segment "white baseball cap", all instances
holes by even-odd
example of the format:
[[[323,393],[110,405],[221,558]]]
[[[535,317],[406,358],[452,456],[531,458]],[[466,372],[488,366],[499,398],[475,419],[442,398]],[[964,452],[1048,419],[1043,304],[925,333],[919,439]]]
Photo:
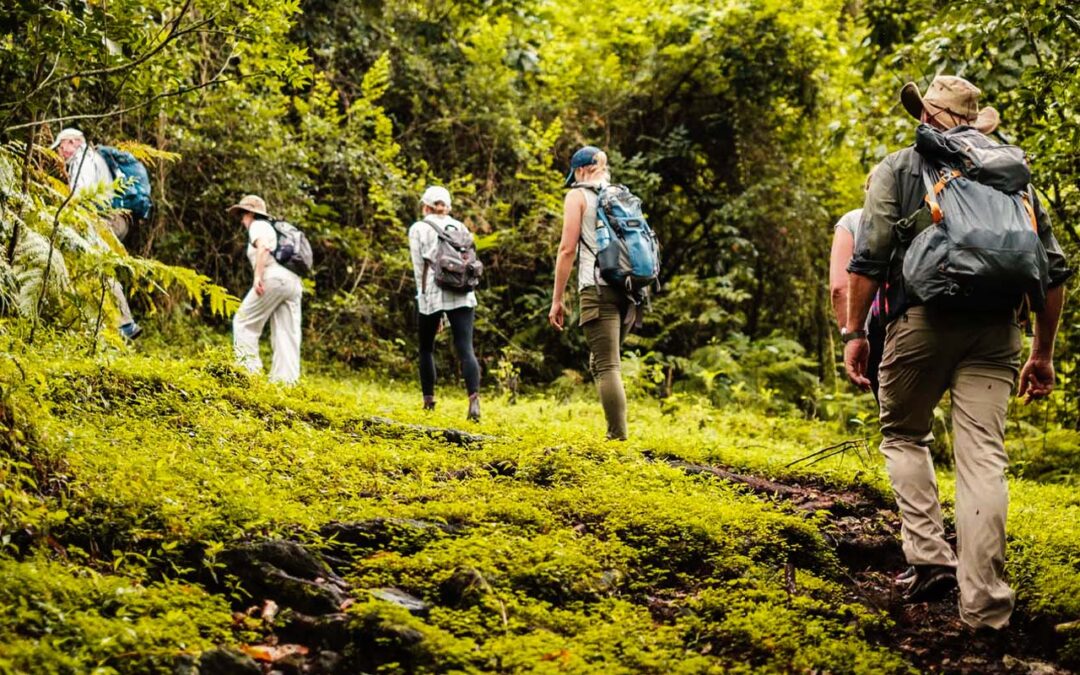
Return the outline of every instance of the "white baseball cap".
[[[71,139],[85,139],[84,133],[75,128],[65,128],[55,137],[54,141],[50,147],[50,149],[55,150],[63,141]]]
[[[422,203],[430,207],[434,207],[438,203],[444,203],[448,208],[452,205],[450,192],[446,188],[439,186],[430,186],[424,192],[421,198]]]

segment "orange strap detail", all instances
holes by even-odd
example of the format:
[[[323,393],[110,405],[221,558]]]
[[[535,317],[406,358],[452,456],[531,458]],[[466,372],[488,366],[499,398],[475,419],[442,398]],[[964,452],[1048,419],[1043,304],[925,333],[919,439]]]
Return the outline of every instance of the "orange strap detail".
[[[943,214],[939,204],[931,199],[929,194],[924,196],[924,200],[929,208],[932,218],[933,224],[939,224],[943,219]]]
[[[962,175],[960,171],[954,169],[952,172],[941,177],[937,183],[933,187],[935,196],[941,192],[949,181]]]
[[[1038,227],[1037,218],[1030,200],[1028,199],[1028,195],[1026,192],[1021,195],[1022,201],[1030,219],[1035,232],[1038,233]]]
[[[963,175],[960,171],[954,169],[952,172],[944,175],[934,184],[932,189],[934,198],[943,190],[949,181]],[[930,210],[933,222],[938,225],[943,219],[943,213],[937,201],[931,199],[931,195],[927,194],[924,199]]]

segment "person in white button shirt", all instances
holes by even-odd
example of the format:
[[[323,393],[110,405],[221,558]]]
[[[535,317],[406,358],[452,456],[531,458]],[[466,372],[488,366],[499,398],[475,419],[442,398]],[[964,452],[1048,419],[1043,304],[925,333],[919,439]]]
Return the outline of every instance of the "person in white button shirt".
[[[248,195],[228,209],[228,213],[239,218],[248,233],[247,255],[254,271],[253,284],[233,318],[234,350],[239,364],[253,373],[262,373],[263,366],[259,353],[259,340],[268,320],[271,332],[272,359],[269,380],[292,385],[300,378],[301,312],[302,283],[300,277],[277,262],[273,254],[277,247],[278,237],[264,200],[254,195]]]
[[[88,145],[83,133],[79,129],[65,128],[57,135],[51,147],[64,159],[68,175],[69,189],[77,195],[82,192],[100,190],[100,195],[96,201],[103,210],[112,208],[114,177],[102,155]],[[133,319],[126,296],[120,284],[114,279],[108,279],[108,284],[113,295],[120,315],[119,330],[124,337],[133,339],[141,335],[142,329]],[[123,242],[129,230],[128,216],[123,213],[113,213],[106,218],[117,239]],[[96,241],[100,247],[106,247],[105,242],[92,234],[91,239]]]
[[[453,335],[455,351],[461,364],[469,399],[467,419],[478,421],[480,416],[479,401],[480,368],[473,349],[474,309],[477,303],[474,291],[462,292],[440,288],[435,282],[434,262],[438,246],[438,236],[433,226],[442,229],[465,228],[464,224],[450,217],[451,195],[444,187],[434,186],[428,188],[421,197],[423,218],[412,225],[409,231],[410,252],[414,269],[419,317],[419,344],[420,375],[424,409],[434,409],[436,374],[434,354],[435,340],[445,314]]]

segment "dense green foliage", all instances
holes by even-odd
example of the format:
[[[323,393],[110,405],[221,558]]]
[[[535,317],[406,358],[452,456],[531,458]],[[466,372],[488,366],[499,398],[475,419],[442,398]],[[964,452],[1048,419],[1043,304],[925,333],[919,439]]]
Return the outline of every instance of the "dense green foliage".
[[[1080,23],[1069,3],[1028,0],[995,5],[955,0],[933,10],[905,0],[772,2],[694,4],[593,2],[588,7],[562,2],[305,3],[258,0],[217,3],[130,0],[106,4],[18,3],[4,19],[0,132],[22,156],[26,141],[46,142],[62,124],[79,124],[96,140],[134,140],[179,155],[179,161],[155,163],[159,216],[128,243],[131,252],[194,268],[239,296],[249,282],[239,229],[222,211],[243,192],[262,192],[275,212],[304,224],[315,240],[319,265],[306,322],[310,345],[349,364],[402,368],[413,348],[412,290],[404,236],[424,183],[443,182],[457,194],[456,212],[478,231],[489,275],[481,294],[479,353],[489,372],[516,367],[527,381],[550,381],[584,360],[580,334],[555,335],[542,324],[550,298],[551,263],[561,217],[561,178],[567,156],[579,143],[596,142],[611,151],[616,176],[642,194],[663,244],[665,287],[641,335],[630,344],[645,363],[662,371],[660,393],[694,384],[694,374],[713,369],[710,347],[736,332],[758,340],[777,331],[796,340],[814,364],[808,372],[832,379],[834,353],[823,280],[832,221],[860,203],[862,176],[885,153],[909,143],[914,125],[897,106],[898,83],[944,71],[970,76],[1004,115],[1003,133],[1025,146],[1064,243],[1075,246],[1080,197],[1077,193],[1076,38]],[[46,153],[30,151],[25,162],[56,168]],[[4,223],[22,216],[24,207],[12,202],[4,211]],[[8,194],[22,181],[17,167],[5,179]]]
[[[886,646],[890,618],[853,599],[821,514],[810,515],[707,477],[691,477],[661,460],[675,458],[884,496],[889,488],[877,461],[789,468],[787,463],[848,436],[874,436],[872,402],[839,383],[825,280],[832,222],[860,203],[865,172],[887,153],[911,143],[914,124],[896,104],[900,84],[946,72],[968,76],[1003,115],[1002,135],[1027,149],[1038,186],[1068,252],[1080,245],[1080,11],[1067,0],[945,1],[932,6],[910,0],[721,0],[711,3],[464,0],[337,2],[329,0],[11,0],[0,13],[0,524],[0,672],[171,672],[182,655],[266,640],[275,626],[246,614],[248,593],[227,570],[222,555],[240,543],[287,537],[336,553],[320,528],[344,521],[412,523],[348,563],[350,635],[377,637],[401,663],[356,661],[358,669],[625,672],[791,671],[902,672],[910,666]],[[663,286],[640,333],[628,341],[623,370],[632,403],[632,443],[622,446],[595,441],[601,415],[587,384],[581,331],[553,332],[546,326],[567,156],[584,142],[602,145],[612,156],[614,178],[640,193],[663,245]],[[1063,625],[1061,660],[1080,664],[1080,500],[1079,314],[1069,303],[1060,342],[1058,389],[1048,403],[1009,411],[1012,500],[1008,565],[1025,621]],[[460,410],[421,416],[413,389],[414,302],[405,233],[430,182],[451,188],[457,214],[476,231],[487,272],[480,294],[476,347],[484,368],[486,443],[466,449],[371,418],[454,427]],[[310,233],[318,267],[305,297],[305,384],[285,391],[236,371],[220,346],[229,315],[250,283],[242,230],[223,209],[249,191]],[[61,161],[46,147],[63,125],[131,150],[150,165],[158,213],[120,247],[87,197],[69,200]],[[115,335],[108,277],[122,279],[150,336],[138,356]],[[403,589],[429,602],[431,613],[417,617],[368,593],[385,585]],[[446,588],[463,574],[475,580],[471,596],[448,598]],[[939,409],[938,449],[948,455],[947,414]],[[378,383],[348,372],[380,373]]]

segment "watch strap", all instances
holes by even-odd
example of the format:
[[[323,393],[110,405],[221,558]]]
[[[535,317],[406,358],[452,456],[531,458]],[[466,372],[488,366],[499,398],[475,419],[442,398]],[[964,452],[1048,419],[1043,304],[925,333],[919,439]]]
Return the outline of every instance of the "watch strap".
[[[859,329],[852,331],[841,331],[841,338],[844,344],[857,339],[862,339],[867,337],[867,331],[864,329]]]

